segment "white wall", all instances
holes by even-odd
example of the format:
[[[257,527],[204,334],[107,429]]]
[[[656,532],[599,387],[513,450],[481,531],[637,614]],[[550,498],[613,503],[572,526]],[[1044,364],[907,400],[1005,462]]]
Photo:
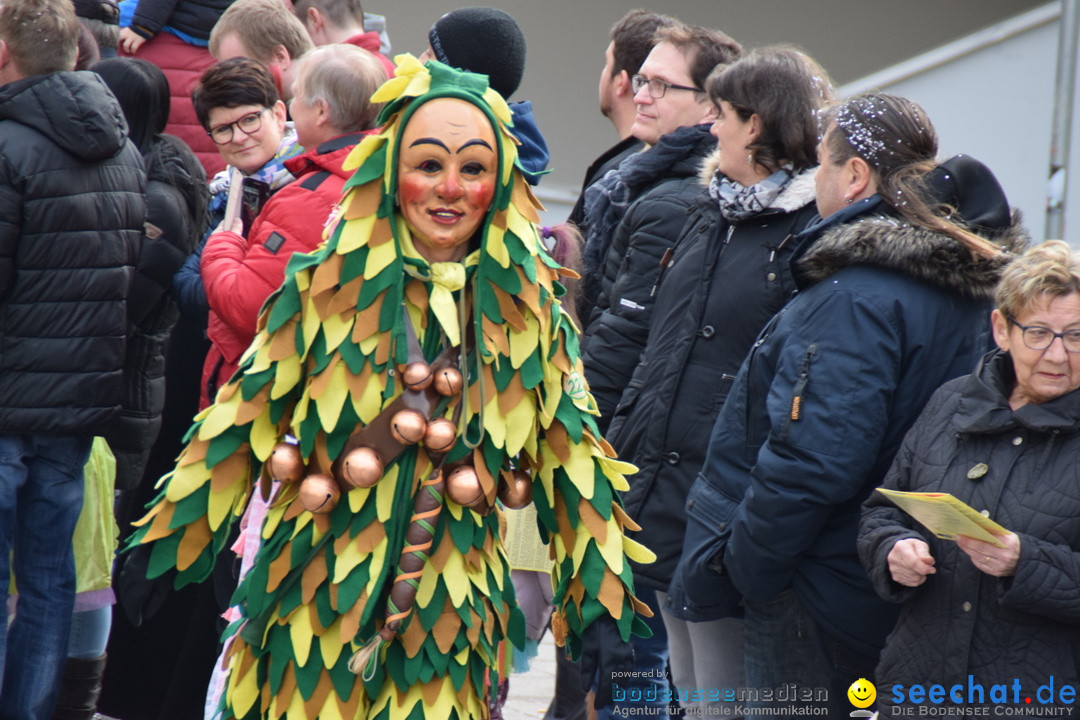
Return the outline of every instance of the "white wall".
[[[939,133],[942,157],[964,152],[985,162],[998,176],[1012,204],[1021,209],[1034,239],[1040,240],[1044,237],[1047,184],[1059,26],[1057,2],[998,26],[844,87],[845,94],[875,87],[914,99],[925,108]],[[1074,173],[1066,200],[1065,240],[1080,247],[1080,173]],[[1074,124],[1070,166],[1080,169],[1080,129]]]

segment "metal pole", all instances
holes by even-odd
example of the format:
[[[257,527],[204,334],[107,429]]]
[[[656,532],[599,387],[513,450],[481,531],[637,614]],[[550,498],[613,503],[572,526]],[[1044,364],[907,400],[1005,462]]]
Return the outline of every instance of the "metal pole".
[[[1071,137],[1077,57],[1078,36],[1080,32],[1080,0],[1061,0],[1061,12],[1051,145],[1050,169],[1048,187],[1045,239],[1064,239],[1065,213],[1068,181],[1067,174]]]

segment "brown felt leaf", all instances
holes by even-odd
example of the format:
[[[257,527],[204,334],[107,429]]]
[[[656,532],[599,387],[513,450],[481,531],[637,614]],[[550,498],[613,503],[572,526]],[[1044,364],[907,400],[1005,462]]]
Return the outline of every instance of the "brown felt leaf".
[[[317,265],[312,275],[311,284],[309,292],[313,299],[330,291],[336,291],[341,275],[344,257],[336,253],[332,253]]]
[[[322,321],[327,320],[331,315],[329,308],[335,293],[331,291],[327,291],[320,294],[311,296],[310,301],[316,312],[317,317]]]
[[[554,508],[558,530],[558,534],[562,541],[565,551],[568,555],[572,555],[575,547],[576,538],[576,534],[569,520],[563,496],[560,492],[555,495],[555,506]]]
[[[268,354],[269,360],[276,362],[292,356],[297,353],[298,349],[296,345],[295,330],[297,323],[296,319],[291,319],[271,336]]]
[[[331,474],[332,464],[326,444],[326,435],[320,430],[315,440],[313,457],[309,459],[309,462],[312,472],[321,472],[327,474]]]
[[[179,456],[178,466],[181,467],[201,461],[205,459],[209,444],[209,440],[200,440],[196,434],[192,439],[185,449]]]
[[[211,493],[221,492],[226,489],[240,478],[247,474],[249,468],[248,459],[248,453],[241,450],[225,458],[211,469]]]
[[[240,402],[237,408],[236,416],[234,421],[237,426],[242,426],[252,421],[262,413],[269,395],[269,386],[266,386],[253,397],[249,400]]]
[[[404,631],[399,636],[408,657],[413,658],[418,654],[428,634],[423,629],[417,617],[413,616]]]
[[[524,302],[527,307],[538,317],[542,315],[541,305],[539,299],[539,287],[527,279],[522,268],[515,268],[520,278],[522,288],[517,297]]]
[[[280,708],[287,708],[291,702],[292,698],[298,691],[294,667],[294,662],[290,660],[286,664],[282,679],[282,683],[276,697]]]
[[[205,514],[185,527],[184,534],[177,548],[177,555],[176,568],[181,572],[189,568],[196,560],[211,541],[212,535],[207,518]]]
[[[320,677],[313,691],[312,696],[304,701],[305,712],[308,718],[318,718],[323,707],[333,687],[329,674],[325,669],[321,669],[319,673]],[[316,662],[312,658],[309,662]]]
[[[446,535],[447,542],[441,542],[441,538],[436,538],[434,551],[430,554],[428,562],[430,563],[433,569],[440,573],[444,571],[447,562],[454,548],[454,544],[449,538],[449,534]]]
[[[344,644],[352,643],[358,631],[363,607],[366,603],[366,590],[357,602],[342,615],[339,637],[343,645]]]
[[[437,676],[425,683],[421,684],[420,689],[426,706],[433,708],[438,707],[437,703],[443,684],[450,681],[449,676]],[[398,707],[403,707],[404,703],[403,698],[399,702]]]
[[[505,321],[515,330],[522,333],[527,328],[524,318],[518,310],[513,298],[507,293],[503,291],[493,284],[494,292],[501,313]]]
[[[371,554],[385,536],[385,526],[379,522],[371,522],[359,533],[354,540],[357,552],[363,555]]]
[[[526,399],[526,391],[522,384],[520,373],[514,373],[506,388],[502,392],[498,394],[498,405],[500,413],[505,417],[522,402]]]
[[[489,471],[484,460],[483,452],[478,447],[473,454],[473,464],[489,506],[494,505],[497,488],[497,484],[495,479]]]
[[[553,637],[557,646],[562,647],[565,645],[565,640],[569,632],[569,627],[566,619],[563,613],[557,611],[552,614],[551,622],[551,626]]]
[[[643,617],[652,617],[653,615],[651,608],[647,604],[640,600],[635,596],[631,596],[630,601],[635,612]]]
[[[222,405],[232,398],[239,384],[230,382],[221,387],[214,399],[215,402]]]
[[[325,392],[329,384],[335,368],[341,361],[341,356],[335,353],[322,371],[312,379],[309,380],[309,394],[314,399],[320,398]]]
[[[540,216],[537,211],[537,207],[543,207],[540,202],[533,194],[527,183],[517,182],[514,186],[511,197],[511,202],[524,217],[532,223],[537,224],[541,222]]]
[[[268,576],[266,592],[274,592],[278,587],[291,568],[292,541],[290,541],[283,546],[278,555],[270,564],[268,571]]]
[[[393,236],[391,224],[389,218],[379,218],[374,221],[368,243],[368,247],[376,247],[392,239]]]
[[[484,337],[504,356],[510,356],[510,349],[509,342],[506,336],[506,330],[504,326],[495,323],[484,314],[482,322]]]
[[[471,646],[475,647],[479,641],[481,625],[479,616],[475,611],[470,608],[469,610],[470,622],[466,627],[466,636]]]
[[[606,522],[592,505],[588,499],[581,498],[578,503],[578,510],[580,517],[580,521],[584,523],[590,534],[599,546],[607,543],[608,529]]]
[[[381,335],[375,350],[374,357],[375,364],[380,366],[385,364],[389,358],[390,349],[392,338],[392,333],[386,332]]]
[[[623,602],[627,594],[626,588],[620,580],[609,570],[605,570],[604,575],[598,595],[598,599],[614,619],[618,620],[621,616],[623,609]]]
[[[363,283],[363,277],[360,276],[343,285],[339,291],[334,294],[333,298],[328,307],[329,314],[340,314],[351,310],[355,310],[360,290]]]
[[[562,423],[556,420],[552,422],[551,426],[545,431],[544,437],[553,451],[560,463],[565,464],[569,462],[571,456],[568,438],[566,430]]]
[[[350,396],[354,402],[358,399],[362,397],[368,383],[372,381],[372,376],[374,371],[371,365],[365,364],[357,375],[350,372],[346,372],[346,383],[349,389]]]
[[[350,220],[370,216],[377,211],[381,198],[381,178],[377,178],[356,188],[351,191],[351,201],[343,216],[346,220]]]
[[[619,527],[625,530],[636,531],[640,531],[641,527],[632,519],[618,503],[612,503],[612,512]]]
[[[154,511],[156,515],[146,534],[140,542],[147,543],[166,537],[175,531],[168,528],[176,508],[176,504],[169,501],[156,505]]]
[[[409,302],[419,310],[422,317],[426,316],[429,303],[428,294],[425,285],[421,280],[413,278],[406,284],[405,291],[405,296]]]
[[[320,584],[326,580],[328,576],[328,572],[325,557],[320,551],[312,560],[308,565],[304,567],[301,578],[302,602],[306,604],[311,603]],[[314,618],[313,622],[313,626],[318,619]],[[316,606],[311,605],[312,609]]]
[[[462,623],[455,608],[447,597],[445,609],[440,615],[431,631],[432,636],[440,652],[444,654],[449,653],[461,629]]]
[[[385,297],[385,292],[379,295],[369,306],[358,312],[354,322],[353,329],[351,337],[354,343],[358,344],[375,334],[379,329],[379,317],[382,306],[382,302]]]

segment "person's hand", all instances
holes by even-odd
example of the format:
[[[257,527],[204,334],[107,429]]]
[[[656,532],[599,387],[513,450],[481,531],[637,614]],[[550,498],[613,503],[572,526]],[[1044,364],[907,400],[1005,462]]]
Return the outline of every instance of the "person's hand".
[[[961,550],[969,556],[977,569],[989,575],[996,577],[1008,577],[1014,575],[1020,552],[1020,539],[1015,533],[1010,533],[1003,535],[995,535],[1006,547],[999,547],[987,542],[964,536],[957,536],[956,541]]]
[[[891,576],[895,582],[910,587],[917,587],[924,583],[928,575],[936,573],[935,560],[930,553],[928,544],[923,540],[915,538],[904,538],[895,543],[889,553],[887,560]]]
[[[139,545],[129,552],[117,580],[118,599],[132,625],[139,628],[144,621],[156,613],[172,590],[176,572],[174,568],[153,579],[147,578],[147,573],[152,549],[152,545]]]
[[[137,52],[146,41],[146,39],[132,30],[128,27],[124,27],[120,31],[118,43],[119,48],[129,55],[135,55]]]
[[[634,657],[633,645],[629,642],[622,640],[616,621],[606,614],[597,619],[586,628],[582,640],[582,651],[580,661],[583,689],[587,691],[595,686],[594,707],[598,709],[610,703],[612,699],[612,679],[614,673],[628,673],[633,669]]]
[[[232,219],[231,223],[227,228],[225,219],[214,229],[212,234],[222,232],[232,232],[238,235],[243,235],[243,220],[238,217]]]

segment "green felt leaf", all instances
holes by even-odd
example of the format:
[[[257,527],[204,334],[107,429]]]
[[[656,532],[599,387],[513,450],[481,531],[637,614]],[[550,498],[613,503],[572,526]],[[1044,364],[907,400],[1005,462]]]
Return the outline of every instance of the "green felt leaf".
[[[348,180],[344,186],[343,191],[362,185],[377,179],[381,179],[385,171],[386,155],[388,147],[388,143],[384,143],[380,148],[375,151],[365,160],[364,164],[353,173],[352,177]]]
[[[346,647],[339,657],[333,668],[328,671],[337,696],[343,701],[347,701],[353,692],[359,690],[356,686],[357,676],[348,669],[348,662],[352,653],[350,648]]]
[[[272,694],[279,690],[286,667],[293,658],[293,651],[289,632],[283,628],[275,626],[268,633],[266,646],[269,650],[269,666],[268,677]]]
[[[491,255],[483,255],[480,264],[479,272],[482,277],[486,277],[492,284],[511,295],[518,295],[522,289],[521,280],[514,263],[504,269]]]
[[[610,482],[603,473],[604,472],[598,464],[594,466],[594,485],[593,496],[590,502],[599,515],[606,520],[610,519],[612,512],[612,506],[614,502],[619,502],[618,496],[614,493]]]
[[[272,366],[265,370],[255,373],[248,373],[243,376],[243,380],[241,386],[241,395],[243,400],[249,401],[254,397],[268,384],[273,381],[276,369]],[[251,356],[248,360],[248,365],[253,360],[254,356]]]
[[[496,296],[490,285],[486,283],[481,282],[477,284],[478,305],[482,314],[490,319],[497,324],[501,324],[505,322],[500,310]]]
[[[523,612],[515,605],[510,607],[509,618],[509,625],[507,633],[507,638],[513,645],[519,649],[524,649],[526,642],[526,624]]]
[[[305,700],[310,699],[318,685],[320,672],[323,666],[319,642],[312,642],[310,647],[307,665],[300,666],[298,662],[294,662],[294,667],[298,689]]]
[[[569,394],[564,392],[561,396],[560,401],[555,413],[555,417],[563,424],[571,441],[576,444],[582,442],[583,432],[580,418],[581,412],[574,404]]]
[[[314,599],[316,604],[316,608],[320,623],[325,627],[329,627],[339,615],[331,605],[330,595],[328,586],[324,584],[317,589]],[[297,587],[302,587],[298,583]]]
[[[539,355],[539,349],[525,359],[519,371],[521,379],[522,385],[528,390],[534,389],[543,379],[544,373],[543,367]],[[569,397],[564,393],[563,397]]]
[[[174,533],[153,543],[147,570],[147,579],[152,579],[160,576],[167,570],[175,567],[176,552],[183,533]]]
[[[369,248],[365,245],[360,247],[345,255],[343,261],[339,281],[342,286],[363,274],[369,252]],[[360,302],[358,297],[357,308],[363,308],[368,305]]]
[[[210,440],[204,462],[207,468],[212,468],[235,453],[247,439],[251,425],[250,423],[241,427],[232,427]]]
[[[300,296],[294,281],[287,279],[267,319],[267,330],[272,333],[279,329],[300,312],[301,307]]]
[[[191,494],[177,502],[173,515],[169,523],[169,529],[175,529],[192,523],[206,514],[209,495],[209,482],[197,489]]]

